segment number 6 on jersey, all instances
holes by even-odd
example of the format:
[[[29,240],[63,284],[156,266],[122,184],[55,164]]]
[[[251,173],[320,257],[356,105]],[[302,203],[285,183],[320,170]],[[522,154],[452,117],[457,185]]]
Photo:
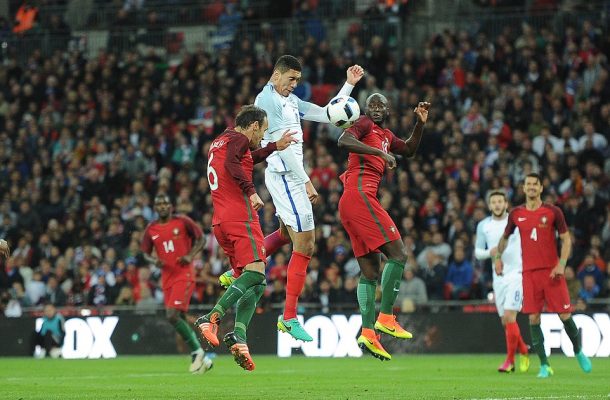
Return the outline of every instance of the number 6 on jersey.
[[[218,189],[219,185],[218,180],[218,176],[216,171],[212,166],[211,164],[213,159],[214,154],[212,153],[211,153],[208,161],[207,168],[207,176],[210,188],[213,191],[217,189]]]

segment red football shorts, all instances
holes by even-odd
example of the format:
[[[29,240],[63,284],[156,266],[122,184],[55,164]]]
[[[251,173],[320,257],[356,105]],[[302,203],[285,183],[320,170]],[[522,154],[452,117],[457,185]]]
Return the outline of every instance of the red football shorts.
[[[173,308],[184,312],[188,311],[191,299],[195,286],[195,281],[182,280],[184,281],[174,281],[170,287],[163,287],[164,299],[165,308]]]
[[[536,269],[538,270],[526,271],[523,272],[523,303],[522,312],[526,314],[539,313],[543,312],[562,313],[572,312],[571,302],[566,282],[563,276],[552,279],[550,276],[551,269]]]
[[[389,214],[384,210],[375,195],[369,194],[355,190],[346,190],[341,197],[339,204],[339,210],[341,221],[350,238],[354,254],[357,258],[373,252],[379,252],[379,247],[387,243],[401,238],[400,234]]]
[[[247,265],[257,261],[261,261],[266,263],[266,252],[264,246],[264,238],[259,222],[223,222],[213,226],[213,232],[218,242],[229,258],[232,269],[240,270]]]

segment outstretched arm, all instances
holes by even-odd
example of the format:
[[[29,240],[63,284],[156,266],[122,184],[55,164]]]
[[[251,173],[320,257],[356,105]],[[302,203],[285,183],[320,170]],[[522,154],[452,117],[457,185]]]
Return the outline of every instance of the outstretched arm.
[[[297,133],[287,130],[278,141],[268,143],[264,148],[260,148],[251,152],[251,155],[253,159],[253,163],[257,164],[263,161],[270,155],[275,151],[281,151],[287,148],[291,144],[297,141],[293,136]]]
[[[317,122],[329,123],[330,121],[327,114],[326,109],[328,105],[321,107],[315,104],[303,101],[299,101],[299,112],[302,119]],[[346,81],[335,97],[338,95],[344,95],[349,96],[351,93],[355,85],[361,80],[364,75],[364,69],[358,65],[353,65],[346,70],[347,77]]]

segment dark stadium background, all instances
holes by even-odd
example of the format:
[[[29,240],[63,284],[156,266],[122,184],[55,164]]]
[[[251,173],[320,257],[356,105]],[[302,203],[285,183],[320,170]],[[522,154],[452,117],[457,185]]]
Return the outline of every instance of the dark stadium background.
[[[380,192],[381,202],[397,223],[408,249],[415,281],[405,279],[397,307],[414,314],[403,318],[433,318],[434,313],[493,313],[490,265],[473,260],[475,224],[487,215],[484,196],[492,189],[505,189],[513,205],[524,200],[518,184],[527,172],[539,172],[544,178],[544,199],[562,207],[575,242],[567,273],[572,301],[579,312],[608,312],[610,253],[610,160],[609,1],[512,0],[408,1],[327,0],[293,1],[96,0],[68,1],[42,0],[27,2],[38,10],[33,29],[14,34],[12,21],[22,1],[0,4],[0,236],[10,242],[14,254],[0,267],[0,318],[30,318],[29,327],[45,302],[54,302],[66,316],[154,314],[160,309],[159,271],[149,270],[138,250],[144,226],[154,217],[151,199],[159,190],[169,191],[177,211],[192,216],[207,233],[208,244],[197,262],[198,274],[193,313],[210,307],[221,293],[217,278],[227,267],[227,260],[210,234],[211,202],[206,176],[207,150],[213,138],[229,125],[241,105],[249,104],[270,75],[275,58],[288,52],[300,58],[304,66],[303,81],[296,91],[304,99],[324,105],[345,81],[345,68],[357,62],[368,72],[351,95],[360,102],[376,90],[389,97],[393,111],[388,127],[404,138],[415,124],[412,109],[419,99],[433,103],[423,142],[414,160],[400,160],[397,170],[387,173]],[[355,289],[358,272],[347,237],[338,220],[337,205],[342,188],[337,176],[345,170],[346,154],[337,148],[338,128],[304,121],[306,167],[323,199],[315,208],[317,246],[302,299],[303,314],[357,313]],[[269,261],[268,288],[259,312],[276,312],[282,305],[288,247]],[[467,252],[463,267],[474,269],[471,291],[455,300],[445,297],[445,276],[458,246]],[[255,174],[266,207],[260,215],[265,234],[277,229],[277,221],[259,169]]]

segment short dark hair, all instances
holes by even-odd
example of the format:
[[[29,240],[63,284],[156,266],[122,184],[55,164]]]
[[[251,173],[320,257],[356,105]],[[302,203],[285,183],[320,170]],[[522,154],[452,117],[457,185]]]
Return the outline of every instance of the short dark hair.
[[[277,70],[281,73],[284,73],[292,69],[293,70],[301,72],[302,68],[300,61],[296,57],[289,55],[281,55],[277,60],[274,67],[274,71]]]
[[[252,123],[257,122],[261,125],[267,116],[266,112],[261,108],[254,105],[246,105],[241,107],[241,108],[235,119],[235,125],[240,128],[245,129],[249,127]]]
[[[536,178],[539,183],[543,183],[542,182],[541,176],[537,173],[528,173],[524,178],[523,182],[525,185],[525,180],[528,178]]]
[[[488,196],[488,201],[491,200],[492,197],[497,196],[502,196],[506,201],[507,199],[506,193],[500,190],[493,190]]]

